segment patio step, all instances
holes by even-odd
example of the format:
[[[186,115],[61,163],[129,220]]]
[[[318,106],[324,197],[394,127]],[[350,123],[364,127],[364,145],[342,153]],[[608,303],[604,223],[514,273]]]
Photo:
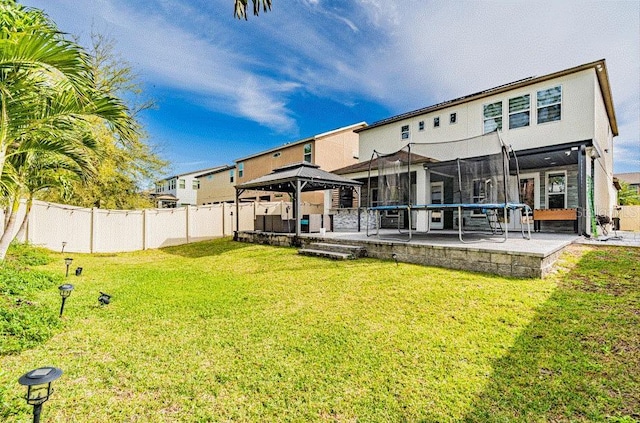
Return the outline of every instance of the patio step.
[[[356,258],[362,257],[366,256],[366,250],[364,247],[355,245],[340,244],[321,242],[314,242],[309,245],[310,249],[325,251],[336,252],[351,254]]]
[[[310,256],[321,257],[328,258],[336,260],[347,260],[357,258],[353,254],[349,253],[337,252],[332,251],[304,248],[298,250],[298,254]]]

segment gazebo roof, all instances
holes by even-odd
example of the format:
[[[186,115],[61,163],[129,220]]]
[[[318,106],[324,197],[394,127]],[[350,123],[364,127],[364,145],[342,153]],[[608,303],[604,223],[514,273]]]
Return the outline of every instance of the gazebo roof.
[[[362,183],[320,169],[318,165],[304,162],[300,162],[283,166],[274,170],[269,174],[260,177],[236,186],[236,190],[243,190],[248,189],[255,190],[279,192],[296,192],[296,181],[302,182],[300,191],[304,192],[338,188],[343,187],[356,187],[362,185]]]

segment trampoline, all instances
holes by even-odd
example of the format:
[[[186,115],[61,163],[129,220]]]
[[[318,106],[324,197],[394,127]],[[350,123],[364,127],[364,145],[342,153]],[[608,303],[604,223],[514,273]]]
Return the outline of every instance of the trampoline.
[[[375,231],[370,231],[370,221],[367,226],[367,236],[374,235],[380,237],[380,224],[383,215],[397,216],[397,231],[404,236],[403,240],[410,241],[415,232],[431,232],[433,226],[431,217],[435,212],[453,228],[457,227],[458,239],[463,243],[484,241],[498,237],[498,242],[505,242],[509,235],[509,222],[519,217],[522,237],[530,240],[530,225],[531,207],[519,201],[519,178],[517,166],[517,158],[504,144],[498,131],[486,135],[457,141],[426,143],[409,143],[399,151],[388,154],[373,152],[369,166],[367,204],[367,219],[375,218]],[[439,184],[442,190],[437,198],[431,195],[431,183]],[[479,240],[472,241],[464,236],[471,233],[490,236]],[[422,231],[413,228],[421,213],[426,214],[422,219]],[[423,192],[418,191],[417,179],[421,179],[425,188]],[[510,157],[516,165],[516,169],[510,170]]]

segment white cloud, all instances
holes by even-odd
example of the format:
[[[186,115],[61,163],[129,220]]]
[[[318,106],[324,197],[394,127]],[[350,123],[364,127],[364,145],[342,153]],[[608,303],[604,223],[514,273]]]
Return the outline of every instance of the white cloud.
[[[296,111],[292,110],[291,100],[293,95],[307,95],[331,99],[349,105],[365,101],[374,101],[398,113],[426,106],[530,76],[545,74],[604,58],[607,64],[620,131],[615,150],[617,163],[631,157],[640,137],[640,79],[640,3],[620,1],[599,2],[569,1],[524,2],[520,1],[480,2],[476,1],[362,0],[347,2],[308,0],[275,3],[271,12],[245,22],[232,19],[231,0],[153,0],[136,2],[134,6],[124,0],[94,0],[91,4],[69,0],[59,0],[54,4],[73,17],[63,27],[73,33],[96,18],[118,42],[117,47],[129,61],[141,68],[148,80],[187,92],[197,101],[217,111],[247,118],[278,132],[292,134],[297,132]],[[26,0],[45,9],[54,7],[43,0]]]

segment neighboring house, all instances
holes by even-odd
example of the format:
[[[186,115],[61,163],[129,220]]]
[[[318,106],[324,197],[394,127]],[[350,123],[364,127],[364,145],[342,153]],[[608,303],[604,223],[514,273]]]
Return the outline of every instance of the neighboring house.
[[[633,172],[631,173],[622,173],[614,175],[618,180],[627,183],[631,189],[634,189],[640,196],[640,172]]]
[[[290,143],[235,160],[236,184],[242,184],[270,173],[275,169],[290,164],[304,162],[318,165],[322,170],[331,171],[358,162],[358,135],[355,131],[366,127],[366,122],[361,122]],[[239,199],[246,201],[258,200],[263,201],[291,201],[286,194],[255,191],[246,191]],[[326,195],[322,192],[312,192],[303,194],[301,201],[316,204],[324,204]],[[232,196],[229,200],[234,201],[236,197]]]
[[[199,175],[200,187],[197,194],[197,204],[200,205],[214,204],[235,201],[235,165],[227,165]]]
[[[197,194],[200,187],[200,182],[198,178],[201,175],[219,169],[224,166],[211,168],[175,175],[156,182],[154,197],[157,202],[157,207],[162,208],[172,208],[197,204]]]
[[[554,209],[553,213],[539,213],[543,230],[576,230],[580,233],[591,233],[591,215],[604,214],[611,216],[616,199],[616,191],[613,181],[613,137],[619,135],[608,78],[605,60],[600,60],[547,75],[528,78],[403,114],[388,118],[357,130],[359,137],[359,156],[364,161],[370,158],[374,151],[390,153],[400,150],[409,143],[435,143],[429,153],[420,152],[422,156],[411,170],[411,190],[414,194],[415,204],[427,204],[442,201],[442,185],[436,186],[426,175],[424,162],[432,158],[440,161],[471,157],[452,151],[446,142],[476,137],[499,129],[502,139],[517,153],[520,175],[520,187],[512,178],[512,186],[508,189],[522,202],[528,203],[534,210]],[[364,163],[355,167],[339,169],[336,173],[367,183],[368,168]],[[413,220],[418,230],[426,230],[430,217],[425,212]],[[571,221],[545,220],[552,217],[572,216]],[[444,220],[444,229],[453,225],[454,219]],[[513,219],[509,224],[518,227],[521,219]],[[563,214],[562,209],[570,209],[570,213]],[[365,185],[363,195],[368,191]]]

